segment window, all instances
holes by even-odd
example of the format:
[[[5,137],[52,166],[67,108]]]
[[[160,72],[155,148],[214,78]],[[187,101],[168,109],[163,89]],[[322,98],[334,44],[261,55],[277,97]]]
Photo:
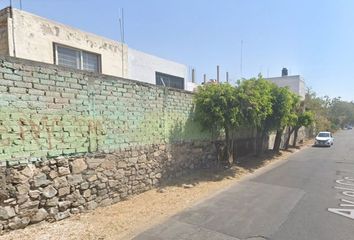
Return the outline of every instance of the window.
[[[95,72],[100,72],[100,55],[77,49],[56,44],[54,45],[55,49],[55,63],[58,65],[77,69],[90,71]]]
[[[162,73],[158,72],[155,73],[156,79],[156,85],[160,85],[168,87],[180,89],[184,89],[184,78],[179,77]]]

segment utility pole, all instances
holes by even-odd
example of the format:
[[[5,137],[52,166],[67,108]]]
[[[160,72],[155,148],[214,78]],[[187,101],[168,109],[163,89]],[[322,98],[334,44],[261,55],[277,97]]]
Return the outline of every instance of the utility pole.
[[[216,78],[218,84],[220,81],[220,67],[221,66],[217,65],[217,80]]]
[[[203,81],[205,85],[207,82],[207,77],[205,73],[203,76]]]
[[[230,73],[226,72],[226,81],[228,84],[229,80],[229,74]]]

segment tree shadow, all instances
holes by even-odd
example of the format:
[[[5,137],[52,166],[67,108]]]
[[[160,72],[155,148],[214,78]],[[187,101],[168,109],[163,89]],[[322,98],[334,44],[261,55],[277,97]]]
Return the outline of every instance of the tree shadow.
[[[264,165],[275,157],[280,155],[270,151],[265,151],[263,155],[259,156],[253,156],[255,139],[250,136],[243,137],[234,141],[234,154],[236,161],[231,165],[225,166],[217,164],[221,153],[217,151],[224,143],[218,134],[213,134],[211,130],[205,132],[199,135],[202,131],[201,126],[193,119],[193,114],[189,114],[188,118],[180,121],[174,121],[172,126],[169,127],[166,151],[166,159],[164,159],[162,166],[162,176],[158,187],[162,188],[170,186],[188,187],[192,187],[203,182],[217,182],[226,179],[230,179],[237,178],[246,173],[252,172]]]
[[[277,153],[271,150],[266,150],[262,155],[258,156],[251,154],[241,157],[240,158],[235,164],[251,172],[255,171],[257,169],[262,167],[271,161],[278,157],[281,157],[283,154],[283,150]],[[292,152],[290,149],[289,152]]]

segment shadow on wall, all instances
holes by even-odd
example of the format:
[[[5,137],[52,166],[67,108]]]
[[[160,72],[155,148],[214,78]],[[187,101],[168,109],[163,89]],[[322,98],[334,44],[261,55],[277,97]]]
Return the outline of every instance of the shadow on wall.
[[[194,118],[194,114],[193,109],[190,109],[190,114],[185,118],[181,117],[176,119],[168,128],[168,136],[166,146],[166,158],[164,162],[164,168],[162,172],[161,184],[163,184],[188,173],[196,171],[196,169],[204,169],[213,168],[216,162],[217,156],[215,145],[213,141],[215,137],[211,133],[211,131],[203,131],[199,123]],[[202,138],[200,135],[202,132]]]

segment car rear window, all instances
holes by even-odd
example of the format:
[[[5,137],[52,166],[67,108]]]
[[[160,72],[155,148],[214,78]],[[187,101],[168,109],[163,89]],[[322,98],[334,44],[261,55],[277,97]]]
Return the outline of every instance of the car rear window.
[[[320,133],[319,132],[318,137],[329,137],[329,133]]]

